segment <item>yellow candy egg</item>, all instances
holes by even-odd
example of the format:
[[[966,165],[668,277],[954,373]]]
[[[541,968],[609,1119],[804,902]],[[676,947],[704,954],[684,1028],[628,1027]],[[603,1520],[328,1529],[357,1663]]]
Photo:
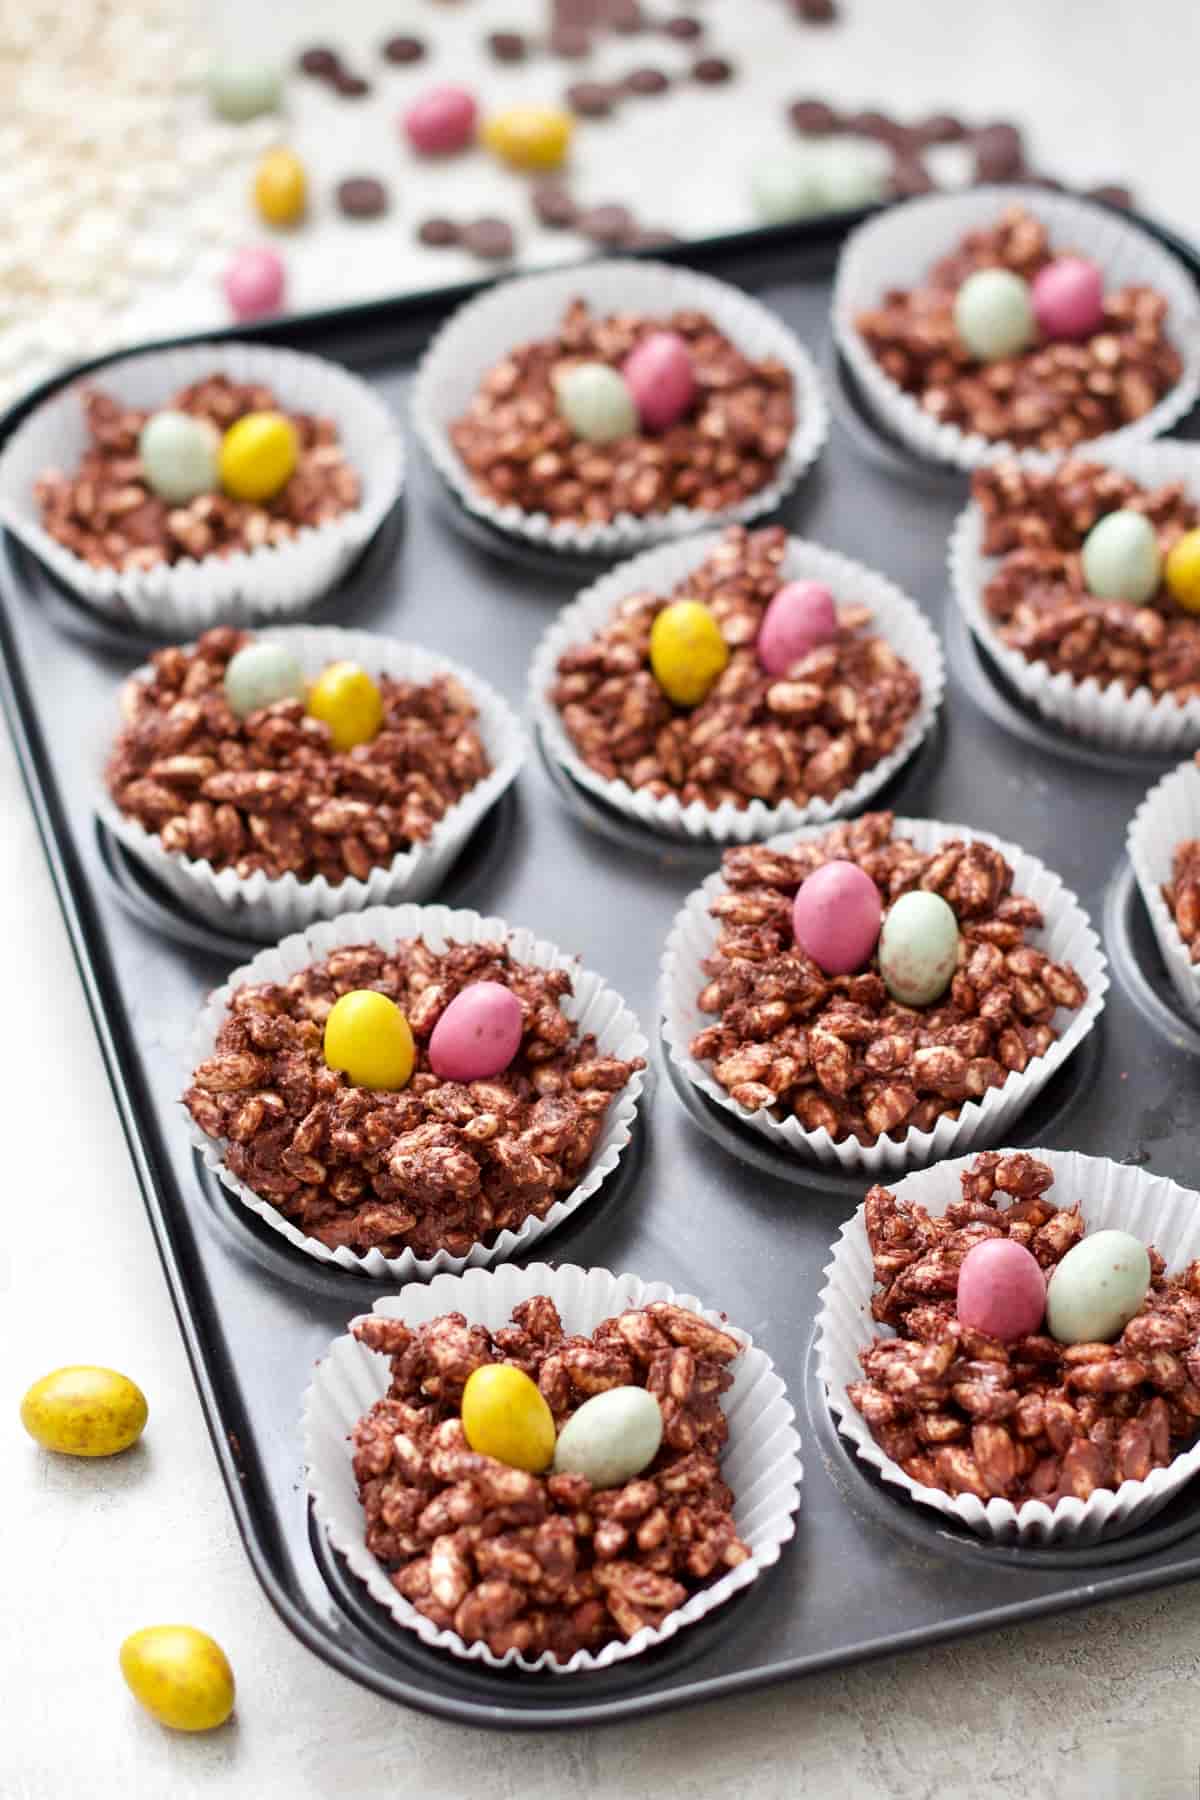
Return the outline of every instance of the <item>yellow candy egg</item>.
[[[223,1724],[233,1710],[235,1691],[233,1672],[223,1651],[213,1638],[192,1626],[164,1625],[145,1628],[130,1635],[121,1646],[119,1658],[123,1677],[134,1696],[160,1723],[176,1730],[192,1732],[211,1730]]]
[[[296,224],[303,218],[307,207],[307,179],[303,163],[295,153],[285,148],[277,148],[270,151],[262,158],[255,175],[253,192],[256,206],[263,219],[273,226],[284,227]]]
[[[326,1020],[323,1045],[326,1066],[346,1073],[352,1085],[375,1091],[396,1091],[407,1085],[415,1062],[415,1045],[408,1021],[398,1006],[386,996],[374,990],[355,990],[341,996],[335,1003]]]
[[[147,1401],[139,1387],[125,1376],[108,1368],[89,1366],[69,1366],[54,1371],[33,1384],[22,1399],[20,1414],[25,1429],[43,1448],[61,1454],[89,1457],[105,1457],[123,1452],[139,1439],[148,1419]]]
[[[466,1439],[472,1450],[524,1471],[537,1474],[548,1467],[554,1456],[556,1440],[554,1420],[547,1403],[534,1381],[523,1371],[509,1364],[488,1364],[473,1370],[464,1387],[461,1416]]]
[[[567,155],[574,124],[573,115],[557,107],[519,104],[492,115],[483,126],[482,137],[487,147],[513,168],[528,170],[545,170],[559,167]]]
[[[704,699],[729,662],[729,649],[711,612],[698,601],[682,600],[665,607],[655,618],[650,635],[650,661],[655,678],[669,699],[679,706],[693,707]]]
[[[299,445],[295,427],[279,412],[253,412],[245,415],[227,430],[221,442],[218,463],[221,486],[228,495],[239,500],[260,502],[270,499],[282,489],[294,471],[298,460]]]
[[[1200,528],[1194,528],[1183,535],[1173,546],[1166,559],[1165,578],[1168,590],[1176,602],[1189,613],[1200,613]]]
[[[334,748],[343,752],[373,739],[379,731],[383,718],[383,702],[379,686],[364,669],[348,660],[329,664],[313,683],[308,696],[308,713],[329,726]]]

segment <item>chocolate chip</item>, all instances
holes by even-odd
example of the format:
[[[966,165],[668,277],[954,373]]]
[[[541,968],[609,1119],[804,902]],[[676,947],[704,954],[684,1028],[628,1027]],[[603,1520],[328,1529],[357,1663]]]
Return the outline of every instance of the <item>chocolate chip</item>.
[[[573,84],[567,89],[565,99],[568,107],[583,117],[604,117],[612,112],[616,95],[613,87],[597,82],[586,81]]]
[[[417,233],[419,240],[424,244],[431,247],[444,247],[456,244],[460,241],[460,230],[456,223],[447,217],[433,216],[422,222]]]
[[[477,257],[487,260],[500,260],[510,258],[515,251],[515,237],[511,226],[504,220],[491,216],[483,216],[471,222],[462,229],[460,236],[461,244]]]
[[[563,184],[557,181],[543,181],[535,184],[532,193],[532,202],[535,215],[545,227],[559,229],[573,225],[578,215],[578,208]]]
[[[1004,181],[1012,179],[1021,170],[1024,160],[1023,140],[1020,131],[1010,123],[998,122],[979,130],[974,136],[975,164],[975,179],[981,182]]]
[[[817,100],[798,100],[789,107],[788,116],[795,130],[805,135],[829,135],[841,129],[841,122],[838,114],[827,103]]]
[[[611,30],[621,35],[632,35],[644,28],[645,20],[639,0],[609,0],[606,23]]]
[[[694,41],[703,35],[704,27],[701,21],[689,15],[681,14],[666,19],[661,26],[662,31],[667,35],[680,41]]]
[[[642,228],[636,227],[621,240],[621,248],[633,250],[639,249],[644,250],[665,248],[681,242],[678,236],[668,230],[659,228]]]
[[[386,212],[388,205],[388,193],[383,183],[376,178],[362,176],[347,178],[337,185],[336,198],[339,209],[349,218],[369,218],[376,217]]]
[[[388,62],[399,65],[408,65],[422,60],[426,53],[426,47],[423,41],[415,36],[401,34],[390,37],[382,46],[382,55]]]
[[[641,67],[632,71],[624,80],[623,87],[628,93],[645,96],[660,94],[669,87],[669,79],[661,70],[651,67]]]
[[[1117,184],[1105,184],[1085,190],[1085,198],[1124,210],[1133,209],[1134,197],[1130,188]]]
[[[887,144],[907,143],[911,136],[909,129],[890,117],[876,110],[869,110],[848,116],[843,123],[847,131]]]
[[[929,145],[959,142],[968,136],[968,129],[958,117],[944,113],[929,116],[914,128],[914,135],[920,144]]]
[[[793,9],[797,16],[808,23],[824,24],[833,23],[837,17],[837,8],[834,0],[793,0]]]
[[[569,59],[576,59],[586,57],[590,54],[592,46],[590,33],[582,27],[567,25],[560,25],[551,32],[547,41],[548,47],[553,54]]]
[[[604,244],[614,244],[622,241],[634,227],[633,216],[625,206],[613,203],[588,208],[579,214],[576,222],[578,231],[593,241]]]
[[[369,94],[370,86],[366,80],[349,72],[340,70],[332,78],[336,91],[345,98],[359,98]]]
[[[731,79],[734,73],[734,68],[731,62],[721,57],[712,56],[698,59],[693,66],[691,72],[693,79],[707,85],[721,84]]]
[[[325,46],[312,46],[301,53],[298,62],[299,68],[306,74],[316,78],[325,79],[333,77],[340,68],[340,59],[335,51]]]
[[[890,191],[896,198],[911,198],[935,191],[936,184],[919,156],[898,154],[894,160],[889,183]]]
[[[525,60],[528,50],[528,44],[526,38],[518,32],[491,32],[486,39],[487,50],[499,61],[506,63],[517,63]]]

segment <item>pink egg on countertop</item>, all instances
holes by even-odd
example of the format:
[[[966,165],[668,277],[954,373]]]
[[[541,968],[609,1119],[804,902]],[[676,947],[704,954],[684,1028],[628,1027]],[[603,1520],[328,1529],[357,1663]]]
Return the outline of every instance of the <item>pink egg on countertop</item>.
[[[237,253],[223,275],[222,284],[231,309],[238,320],[246,321],[279,311],[283,302],[286,284],[285,264],[273,249],[250,247]]]
[[[882,896],[872,879],[855,863],[835,859],[819,868],[802,883],[793,901],[793,927],[795,943],[828,975],[851,973],[865,968],[879,938],[883,914]]]
[[[523,1032],[523,1014],[521,1003],[508,987],[493,981],[482,981],[466,987],[451,1001],[433,1029],[429,1045],[429,1060],[434,1073],[442,1079],[465,1082],[491,1078],[507,1069],[519,1050]]]
[[[472,94],[464,88],[449,84],[444,84],[429,89],[415,100],[402,115],[403,128],[414,149],[423,154],[444,154],[463,149],[474,140],[477,122],[477,104]]]
[[[1080,339],[1098,330],[1104,318],[1104,290],[1102,273],[1094,263],[1079,257],[1061,257],[1044,266],[1033,280],[1031,294],[1035,317],[1043,334],[1050,339]]]
[[[1047,1306],[1045,1274],[1031,1253],[1022,1245],[1008,1238],[991,1238],[976,1244],[965,1256],[958,1274],[956,1308],[959,1323],[1007,1343],[1040,1330]]]
[[[759,630],[756,646],[759,662],[769,675],[783,675],[814,648],[831,640],[837,632],[836,605],[831,591],[821,583],[810,581],[793,581],[781,588],[768,605]]]
[[[683,338],[673,331],[658,331],[650,334],[640,342],[625,361],[622,371],[643,425],[650,430],[664,430],[676,423],[686,414],[695,396],[696,382],[691,354]]]

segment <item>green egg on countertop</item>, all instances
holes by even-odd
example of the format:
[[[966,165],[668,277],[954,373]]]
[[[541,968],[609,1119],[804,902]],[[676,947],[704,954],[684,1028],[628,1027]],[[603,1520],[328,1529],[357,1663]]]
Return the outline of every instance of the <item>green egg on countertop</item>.
[[[209,68],[206,85],[210,105],[217,115],[232,122],[243,122],[278,109],[282,90],[281,74],[276,65],[249,59],[225,58],[213,63]]]
[[[148,1419],[148,1405],[139,1387],[125,1376],[107,1368],[91,1366],[66,1366],[47,1375],[29,1387],[21,1403],[20,1416],[25,1429],[43,1448],[57,1453],[85,1457],[108,1457],[128,1449],[141,1436]]]
[[[940,895],[919,890],[901,895],[886,912],[879,939],[878,954],[880,973],[891,996],[903,1005],[922,1006],[936,1000],[947,988],[957,968],[959,937],[957,918],[951,907]]]
[[[142,428],[138,442],[138,453],[145,482],[158,497],[172,505],[181,505],[205,493],[215,493],[219,487],[218,468],[219,433],[208,421],[174,409],[166,409],[151,415]]]
[[[812,150],[799,146],[785,145],[755,161],[750,174],[750,191],[756,215],[767,224],[782,223],[811,216],[822,211],[823,205],[818,183],[818,166]]]
[[[1060,1259],[1047,1286],[1046,1326],[1051,1336],[1063,1344],[1108,1342],[1117,1337],[1142,1306],[1151,1285],[1151,1265],[1146,1247],[1128,1232],[1108,1228],[1085,1236]]]
[[[558,1437],[554,1455],[554,1472],[579,1474],[591,1482],[594,1488],[608,1488],[621,1485],[637,1476],[652,1462],[660,1447],[663,1425],[658,1400],[644,1388],[630,1385],[608,1389],[591,1397],[570,1417]]]
[[[1158,589],[1162,573],[1162,560],[1155,528],[1144,515],[1131,509],[1121,509],[1103,516],[1087,535],[1082,548],[1082,568],[1088,591],[1097,598],[1141,604],[1150,599]]]

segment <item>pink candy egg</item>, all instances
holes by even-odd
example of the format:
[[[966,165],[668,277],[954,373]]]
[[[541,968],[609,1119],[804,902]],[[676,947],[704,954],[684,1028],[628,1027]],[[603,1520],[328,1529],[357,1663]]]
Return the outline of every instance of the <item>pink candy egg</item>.
[[[811,581],[795,581],[787,584],[778,591],[766,609],[759,632],[756,645],[759,661],[769,675],[782,675],[812,649],[832,639],[838,630],[836,608],[832,592],[822,584]]]
[[[793,929],[796,944],[828,975],[852,973],[865,967],[878,940],[882,922],[882,897],[873,880],[857,865],[847,861],[832,861],[819,868],[802,883],[793,902]]]
[[[523,1012],[519,1000],[504,984],[484,980],[466,987],[452,1000],[439,1019],[430,1038],[429,1055],[432,1071],[442,1079],[464,1082],[487,1079],[503,1072],[510,1064],[520,1048],[523,1031]]]
[[[1102,273],[1096,265],[1080,257],[1062,257],[1048,264],[1035,277],[1032,284],[1032,304],[1037,322],[1044,335],[1051,339],[1080,339],[1098,330],[1103,321],[1104,290]]]
[[[238,320],[250,320],[278,311],[283,301],[286,283],[285,265],[279,255],[270,248],[247,248],[238,252],[224,273],[223,286],[231,309]]]
[[[643,425],[650,430],[664,430],[676,423],[686,414],[694,399],[696,384],[691,353],[682,337],[673,331],[657,331],[644,338],[626,360],[622,371]]]
[[[1046,1305],[1046,1284],[1044,1274],[1034,1257],[1024,1246],[1007,1238],[992,1238],[976,1244],[964,1258],[958,1274],[956,1310],[959,1323],[1006,1343],[1037,1331],[1042,1326]]]
[[[413,147],[421,154],[445,154],[463,149],[474,140],[477,121],[477,104],[471,93],[462,87],[447,84],[428,89],[403,114],[403,127]]]

